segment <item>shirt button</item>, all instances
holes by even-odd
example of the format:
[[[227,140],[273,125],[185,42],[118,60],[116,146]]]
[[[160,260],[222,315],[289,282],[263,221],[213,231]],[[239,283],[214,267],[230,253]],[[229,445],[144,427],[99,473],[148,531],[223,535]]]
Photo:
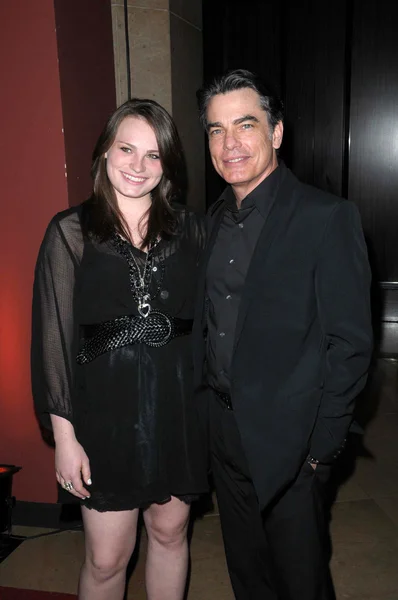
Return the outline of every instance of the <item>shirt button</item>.
[[[243,223],[239,223],[239,225],[238,225],[240,229],[243,229],[244,228],[244,224]]]
[[[229,262],[229,264],[233,264],[234,263],[234,259],[230,259]]]
[[[224,337],[225,336],[225,332],[220,332],[219,335],[220,337]]]
[[[228,294],[226,297],[226,300],[230,300],[232,297],[232,296]]]
[[[158,269],[157,266],[154,266],[152,269],[153,272],[157,272]]]
[[[169,292],[166,290],[162,290],[160,293],[160,295],[161,299],[166,300],[169,296]]]

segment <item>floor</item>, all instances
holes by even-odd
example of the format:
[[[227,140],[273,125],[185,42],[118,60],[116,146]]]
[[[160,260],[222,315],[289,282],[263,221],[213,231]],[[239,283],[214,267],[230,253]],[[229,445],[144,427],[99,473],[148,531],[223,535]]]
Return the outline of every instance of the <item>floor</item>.
[[[341,466],[342,478],[346,480],[340,485],[332,512],[331,530],[333,547],[332,568],[338,600],[398,600],[398,363],[390,360],[380,360],[360,405],[360,420],[367,425],[363,441],[351,445]],[[0,585],[30,589],[75,593],[80,564],[83,556],[83,534],[79,531],[66,531],[61,533],[24,541],[0,566]],[[233,600],[225,564],[218,513],[216,508],[195,522],[191,545],[192,569],[188,600]],[[143,534],[138,562],[128,586],[128,599],[145,600],[144,579],[145,536]],[[15,534],[32,535],[43,531],[31,528],[15,527]],[[353,461],[353,455],[359,453],[357,460]]]

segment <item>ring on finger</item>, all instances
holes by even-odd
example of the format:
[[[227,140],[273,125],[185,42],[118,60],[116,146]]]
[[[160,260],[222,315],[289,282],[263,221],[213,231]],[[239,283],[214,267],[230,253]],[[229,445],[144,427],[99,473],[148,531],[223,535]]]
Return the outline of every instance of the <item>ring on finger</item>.
[[[64,483],[64,489],[68,491],[74,490],[73,489],[73,485],[71,481],[68,481]]]

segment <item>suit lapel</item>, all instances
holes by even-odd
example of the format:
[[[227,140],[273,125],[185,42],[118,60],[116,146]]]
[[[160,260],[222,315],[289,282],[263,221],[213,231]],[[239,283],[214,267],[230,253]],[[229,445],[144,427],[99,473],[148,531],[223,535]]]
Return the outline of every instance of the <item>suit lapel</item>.
[[[272,245],[279,242],[283,243],[281,237],[287,226],[293,214],[297,204],[297,192],[295,189],[298,181],[290,171],[286,170],[285,176],[281,182],[272,207],[261,232],[252,257],[246,277],[240,304],[235,332],[234,347],[233,353],[238,343],[251,301],[256,292],[256,287],[258,280],[257,275],[259,271],[267,268],[270,256]]]

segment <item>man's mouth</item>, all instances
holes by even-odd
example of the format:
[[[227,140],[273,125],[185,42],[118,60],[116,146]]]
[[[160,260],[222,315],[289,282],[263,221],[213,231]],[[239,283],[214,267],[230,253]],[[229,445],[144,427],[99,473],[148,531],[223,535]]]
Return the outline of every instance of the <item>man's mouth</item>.
[[[245,156],[243,157],[237,157],[229,159],[224,159],[223,162],[227,164],[236,164],[245,160],[249,157]]]

